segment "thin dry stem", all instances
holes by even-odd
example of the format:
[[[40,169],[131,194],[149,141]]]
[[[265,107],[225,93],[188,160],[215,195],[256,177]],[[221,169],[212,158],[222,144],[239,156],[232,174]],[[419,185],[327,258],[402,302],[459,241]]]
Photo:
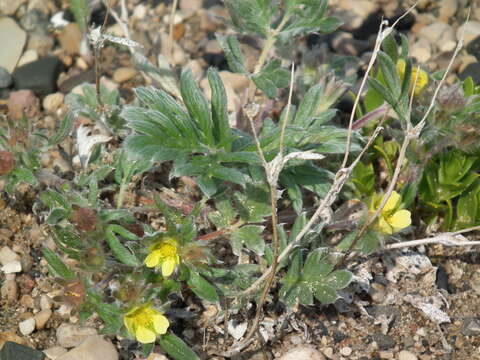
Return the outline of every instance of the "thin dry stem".
[[[417,4],[413,4],[401,17],[399,17],[390,28],[387,24],[386,29],[382,29],[386,22],[382,22],[380,25],[375,44],[373,52],[366,71],[359,88],[358,93],[355,99],[354,103],[350,117],[345,150],[344,157],[341,167],[342,168],[346,167],[348,160],[352,140],[353,126],[354,119],[361,95],[368,79],[368,76],[374,64],[382,43],[384,39],[388,36],[401,19],[413,10],[416,5]]]

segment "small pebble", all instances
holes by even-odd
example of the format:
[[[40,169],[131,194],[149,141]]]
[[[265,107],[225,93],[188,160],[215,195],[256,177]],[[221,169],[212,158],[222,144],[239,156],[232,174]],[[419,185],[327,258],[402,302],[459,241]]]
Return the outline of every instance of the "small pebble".
[[[126,82],[136,76],[138,72],[137,71],[136,69],[132,68],[125,67],[121,67],[121,68],[116,69],[113,74],[113,79],[115,82],[120,84]]]
[[[340,354],[344,356],[348,356],[347,357],[351,355],[352,353],[352,349],[349,347],[342,347],[340,350]]]
[[[8,303],[13,303],[17,301],[18,295],[18,287],[17,283],[15,279],[7,279],[2,285],[0,291],[2,298],[6,298]]]
[[[20,261],[18,260],[14,260],[12,261],[11,261],[2,266],[1,270],[6,274],[14,273],[18,273],[22,271],[22,267]]]
[[[36,313],[34,317],[35,321],[36,329],[38,330],[42,330],[45,326],[49,319],[51,318],[52,313],[53,312],[49,309],[45,310],[41,310],[40,312]]]
[[[298,359],[307,360],[324,360],[325,358],[320,352],[310,345],[301,345],[290,350],[279,358],[279,360],[300,360]]]
[[[5,246],[0,249],[0,263],[3,265],[15,260],[19,260],[20,258],[21,257],[7,246]]]
[[[75,325],[67,324],[63,324],[58,327],[56,332],[57,340],[58,344],[63,347],[67,348],[74,347],[79,345],[88,337],[92,335],[96,335],[97,333],[96,329],[89,327],[84,327]]]
[[[28,335],[32,333],[34,331],[35,327],[35,319],[31,317],[19,323],[19,328],[20,332],[24,335]]]
[[[398,356],[398,360],[416,360],[418,359],[416,355],[411,352],[406,350],[403,350],[399,352]]]
[[[52,113],[56,112],[64,102],[64,95],[61,93],[57,92],[57,93],[50,94],[45,97],[43,101],[43,107],[47,112]]]

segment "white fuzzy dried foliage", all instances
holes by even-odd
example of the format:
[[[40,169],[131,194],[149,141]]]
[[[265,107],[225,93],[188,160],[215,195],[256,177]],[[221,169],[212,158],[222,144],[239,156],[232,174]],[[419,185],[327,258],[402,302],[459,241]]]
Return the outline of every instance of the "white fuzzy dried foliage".
[[[111,136],[100,134],[92,134],[93,128],[82,125],[81,124],[78,128],[76,133],[77,137],[77,147],[78,155],[80,159],[82,166],[86,166],[88,163],[93,150],[96,144],[105,143],[111,140]]]
[[[309,151],[305,151],[303,152],[293,152],[283,156],[279,154],[272,160],[266,165],[267,180],[270,185],[276,186],[278,182],[278,178],[282,170],[287,162],[292,159],[311,160],[322,160],[325,156],[320,154]]]
[[[451,320],[447,313],[439,308],[446,303],[439,293],[437,296],[432,296],[427,298],[415,295],[406,295],[403,299],[415,307],[421,310],[430,320],[437,324],[447,323],[451,322]]]
[[[107,34],[102,33],[101,26],[91,30],[88,35],[90,41],[94,46],[99,48],[103,47],[104,43],[107,41],[128,47],[133,48],[143,48],[142,45],[132,40],[125,38],[118,37]]]

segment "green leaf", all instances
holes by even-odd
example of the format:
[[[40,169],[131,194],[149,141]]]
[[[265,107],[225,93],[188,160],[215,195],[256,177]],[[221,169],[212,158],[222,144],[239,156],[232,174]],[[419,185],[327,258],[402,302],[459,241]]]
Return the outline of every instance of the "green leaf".
[[[248,249],[254,252],[260,256],[264,254],[265,250],[265,243],[263,238],[261,235],[264,229],[264,226],[252,225],[246,225],[242,227],[233,231],[231,235],[232,241],[245,244]],[[234,255],[239,255],[239,253]]]
[[[324,281],[328,274],[330,274],[334,268],[334,265],[329,262],[325,249],[315,249],[308,254],[304,267],[302,276],[303,280],[307,282],[311,282]]]
[[[223,36],[216,34],[217,41],[218,41],[225,54],[229,67],[232,72],[248,75],[248,73],[245,67],[245,60],[238,41],[236,37],[232,35]]]
[[[261,36],[265,37],[270,26],[270,23],[272,12],[270,1],[256,0],[244,0],[240,1],[236,0],[225,0],[224,2],[230,14],[233,23],[240,32],[251,32],[256,33]]]
[[[326,278],[326,283],[327,281],[328,285],[337,290],[343,289],[344,288],[349,285],[353,278],[353,274],[350,272],[346,270],[338,270],[333,272]]]
[[[252,76],[252,80],[254,81],[258,88],[265,92],[266,95],[271,99],[276,98],[278,89],[283,88],[289,85],[290,79],[290,72],[286,69],[281,67],[281,63],[279,59],[274,59],[263,68],[259,73]]]
[[[328,304],[333,303],[338,299],[338,295],[335,289],[327,285],[323,284],[319,284],[315,286],[314,290],[314,294],[315,298],[323,304]]]
[[[396,41],[395,38],[395,31],[392,31],[384,40],[382,43],[382,47],[384,52],[391,58],[394,63],[396,63],[399,58],[398,50],[398,46]]]
[[[211,97],[212,119],[213,125],[213,135],[216,141],[216,144],[220,144],[224,147],[231,148],[231,135],[228,117],[227,106],[227,97],[224,85],[217,71],[211,68],[207,72],[208,79],[212,94]]]
[[[106,241],[110,248],[114,256],[121,262],[126,265],[134,267],[139,266],[140,264],[139,260],[120,242],[111,229],[107,229],[105,236],[106,237]]]
[[[161,336],[159,340],[159,344],[165,352],[175,360],[199,360],[199,358],[184,341],[179,338],[175,335],[171,333],[166,334]]]
[[[49,143],[50,145],[54,145],[58,144],[68,137],[73,128],[74,123],[75,119],[75,116],[73,112],[68,112],[60,123],[60,125],[56,133],[49,139]]]
[[[190,115],[197,123],[200,130],[203,136],[203,141],[209,145],[214,145],[213,126],[208,103],[200,88],[195,81],[190,70],[182,71],[182,74],[180,80],[180,88],[182,97]]]
[[[215,165],[208,169],[210,175],[215,178],[234,183],[244,186],[245,182],[245,177],[243,173],[233,168],[229,168],[219,165]]]
[[[395,98],[399,97],[401,93],[400,78],[397,72],[395,63],[392,60],[388,55],[381,51],[379,51],[378,55],[378,59],[381,69],[383,77],[385,81],[385,84]]]
[[[57,276],[63,278],[67,280],[72,280],[76,278],[75,273],[51,250],[45,247],[44,247],[42,251],[45,258],[48,264],[49,271],[53,276]]]
[[[214,286],[212,285],[200,275],[195,271],[191,269],[189,277],[187,281],[188,285],[196,295],[205,300],[212,302],[218,302],[219,298]]]

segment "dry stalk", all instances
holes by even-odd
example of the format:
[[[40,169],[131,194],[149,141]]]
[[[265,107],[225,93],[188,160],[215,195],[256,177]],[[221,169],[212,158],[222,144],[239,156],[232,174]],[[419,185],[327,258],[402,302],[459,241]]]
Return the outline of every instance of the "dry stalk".
[[[363,235],[371,224],[378,218],[391,195],[396,185],[403,164],[406,157],[406,152],[409,145],[412,140],[417,140],[426,123],[426,120],[433,108],[440,89],[442,86],[452,66],[454,61],[463,45],[464,33],[463,29],[460,39],[452,56],[446,70],[438,84],[435,90],[427,110],[421,120],[417,125],[413,126],[409,118],[407,118],[407,124],[404,139],[399,154],[397,162],[392,179],[383,198],[381,203],[372,216],[367,219],[360,230],[356,235],[348,249],[336,267],[342,266],[349,257],[359,240]],[[418,77],[418,71],[412,91],[412,97]],[[410,110],[412,101],[411,97],[410,102]]]

